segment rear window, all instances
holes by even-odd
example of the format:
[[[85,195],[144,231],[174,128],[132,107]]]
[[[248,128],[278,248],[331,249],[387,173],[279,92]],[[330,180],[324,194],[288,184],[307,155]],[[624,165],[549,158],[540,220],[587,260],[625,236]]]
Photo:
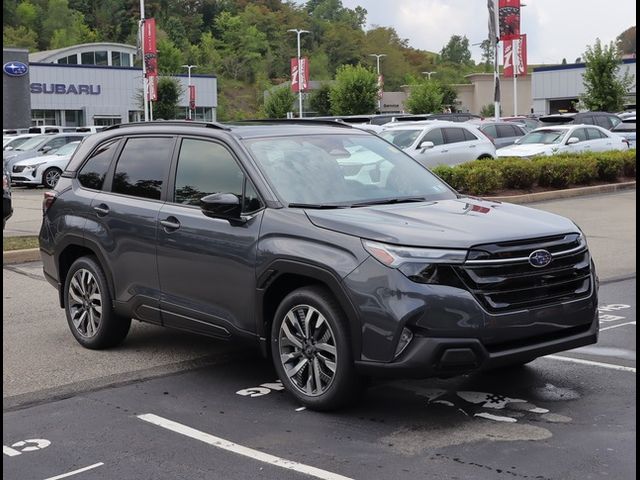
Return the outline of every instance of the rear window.
[[[464,133],[464,129],[460,128],[443,128],[444,134],[445,139],[446,143],[457,143],[466,141]]]

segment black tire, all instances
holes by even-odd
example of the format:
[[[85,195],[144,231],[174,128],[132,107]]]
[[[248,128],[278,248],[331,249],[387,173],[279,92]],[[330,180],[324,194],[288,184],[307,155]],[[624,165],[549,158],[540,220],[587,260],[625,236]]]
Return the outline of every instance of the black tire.
[[[477,160],[489,160],[493,159],[493,157],[489,155],[480,155]]]
[[[42,179],[42,183],[45,188],[54,188],[58,181],[62,172],[59,168],[55,167],[50,167],[43,172]]]
[[[73,263],[66,277],[64,288],[65,309],[68,325],[76,340],[83,346],[90,349],[102,349],[112,347],[121,343],[128,333],[131,323],[131,319],[116,314],[113,309],[111,293],[103,271],[95,257],[88,256],[79,258]]]
[[[271,331],[271,354],[275,368],[285,388],[303,405],[311,409],[324,411],[340,408],[356,401],[360,396],[365,384],[364,379],[355,373],[347,320],[340,306],[328,290],[317,285],[298,289],[285,296],[276,311]],[[315,323],[315,327],[308,327],[314,331],[305,340],[303,331],[301,336],[289,330],[306,349],[299,348],[282,336],[287,336],[281,326],[287,317],[287,329],[292,323],[288,316],[290,312],[298,321],[298,325],[305,330],[302,314],[314,310],[318,314],[307,323]],[[315,392],[307,393],[302,390],[301,383],[308,386],[311,381],[316,388]],[[287,369],[291,372],[306,359],[307,363],[290,377],[287,373]],[[297,354],[297,349],[302,353],[286,362],[283,357]],[[335,356],[328,352],[329,346],[334,346]],[[324,326],[319,316],[322,316],[328,327]],[[331,371],[332,363],[335,371]],[[305,374],[308,382],[304,382]]]

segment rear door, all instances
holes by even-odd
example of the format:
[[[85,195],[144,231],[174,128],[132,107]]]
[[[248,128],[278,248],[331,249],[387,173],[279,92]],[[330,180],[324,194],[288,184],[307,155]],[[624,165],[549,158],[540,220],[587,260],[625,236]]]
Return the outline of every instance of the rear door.
[[[91,204],[94,224],[88,230],[90,235],[94,235],[113,274],[116,305],[133,311],[138,318],[160,324],[160,313],[159,309],[160,291],[156,258],[157,226],[158,215],[164,199],[174,145],[176,140],[174,136],[161,135],[132,136],[124,140],[116,161],[112,166],[102,191],[95,196]]]
[[[604,151],[616,149],[620,149],[621,143],[619,139],[609,137],[608,135],[596,128],[591,127],[586,129],[589,138],[589,142],[592,146],[591,151]],[[614,141],[617,142],[614,146]]]

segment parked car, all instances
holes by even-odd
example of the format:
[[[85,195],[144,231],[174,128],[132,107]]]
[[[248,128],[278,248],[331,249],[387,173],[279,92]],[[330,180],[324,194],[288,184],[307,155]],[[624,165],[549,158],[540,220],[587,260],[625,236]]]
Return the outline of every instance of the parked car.
[[[3,151],[8,151],[16,149],[17,147],[21,145],[29,139],[39,134],[21,134],[19,135],[3,137]]]
[[[563,124],[576,124],[596,125],[609,130],[616,126],[621,120],[617,115],[605,112],[588,112],[557,114],[542,116],[537,119],[541,122],[541,126],[551,126]]]
[[[628,146],[625,139],[603,128],[593,125],[559,125],[555,127],[542,127],[531,132],[517,141],[514,145],[498,149],[497,153],[498,157],[531,157],[541,155],[552,155],[560,153],[579,153],[591,151],[626,150]]]
[[[60,126],[52,125],[44,125],[40,126],[35,126],[29,127],[27,133],[43,134],[54,133],[64,133],[64,127]]]
[[[322,125],[292,121],[226,125],[211,123],[165,121],[123,125],[89,136],[79,147],[53,191],[46,191],[39,240],[45,278],[56,288],[72,334],[81,345],[95,350],[120,344],[127,335],[132,318],[223,339],[242,338],[253,341],[272,362],[284,386],[303,406],[331,410],[356,399],[365,375],[385,374],[400,377],[448,376],[526,362],[543,355],[594,343],[598,336],[597,277],[583,233],[571,220],[539,210],[459,195],[412,158],[380,138],[341,124]],[[348,161],[382,165],[389,173],[358,176]]]
[[[531,131],[542,126],[539,120],[536,118],[530,117],[517,116],[513,117],[501,117],[499,120],[518,124],[524,127],[527,132]]]
[[[620,123],[612,129],[612,133],[619,135],[626,139],[630,148],[636,148],[636,120],[635,116],[629,116],[625,118]]]
[[[3,158],[10,173],[14,164],[18,161],[39,156],[46,154],[53,154],[61,147],[69,142],[82,140],[87,134],[81,133],[63,133],[61,134],[48,134],[38,135],[29,139],[12,151],[3,151]]]
[[[636,115],[636,111],[634,110],[628,110],[630,111],[626,111],[618,113],[617,114],[617,115],[620,119],[624,121],[625,119],[634,118],[635,120]]]
[[[511,145],[517,140],[525,135],[527,132],[524,127],[519,124],[508,122],[499,122],[485,121],[478,127],[480,131],[490,138],[495,145],[496,149]]]
[[[18,128],[14,129],[3,129],[3,136],[16,135],[25,134],[23,133],[28,133],[28,128]]]
[[[491,140],[474,126],[470,124],[438,121],[426,121],[410,123],[404,122],[402,124],[390,126],[381,132],[380,136],[402,149],[425,166],[430,168],[440,165],[454,165],[478,159],[491,158],[496,157],[496,149]]]
[[[3,167],[3,231],[6,224],[6,221],[12,216],[13,210],[12,206],[11,189],[9,178],[9,176]]]
[[[441,113],[431,114],[428,119],[431,120],[439,120],[457,122],[466,122],[478,125],[482,122],[483,118],[481,116],[469,113],[457,112],[452,113]]]
[[[80,143],[78,140],[67,144],[61,147],[53,154],[34,157],[16,162],[12,167],[11,176],[11,181],[18,186],[36,187],[42,185],[47,188],[53,188],[56,184],[74,152]]]
[[[80,133],[96,133],[103,130],[108,127],[104,126],[83,126],[79,127],[75,127],[73,131]]]

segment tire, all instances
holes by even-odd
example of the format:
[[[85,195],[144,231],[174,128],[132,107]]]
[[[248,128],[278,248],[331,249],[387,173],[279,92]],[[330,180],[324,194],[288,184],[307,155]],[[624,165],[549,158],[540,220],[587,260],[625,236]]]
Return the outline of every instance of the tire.
[[[477,160],[489,160],[494,158],[490,155],[482,154],[484,155],[480,155]]]
[[[358,399],[364,385],[363,378],[357,375],[354,368],[346,316],[332,295],[325,288],[314,286],[297,289],[287,295],[280,304],[276,312],[271,330],[271,353],[275,368],[285,388],[303,405],[311,409],[325,411],[339,408],[347,405]]]
[[[54,188],[58,181],[62,172],[61,170],[55,167],[47,168],[43,173],[42,178],[42,183],[45,188]]]
[[[87,256],[77,259],[72,265],[66,277],[64,288],[65,309],[68,325],[76,340],[83,346],[90,349],[102,349],[112,347],[121,343],[128,333],[132,320],[116,314],[113,309],[110,291],[103,271],[95,258]]]

